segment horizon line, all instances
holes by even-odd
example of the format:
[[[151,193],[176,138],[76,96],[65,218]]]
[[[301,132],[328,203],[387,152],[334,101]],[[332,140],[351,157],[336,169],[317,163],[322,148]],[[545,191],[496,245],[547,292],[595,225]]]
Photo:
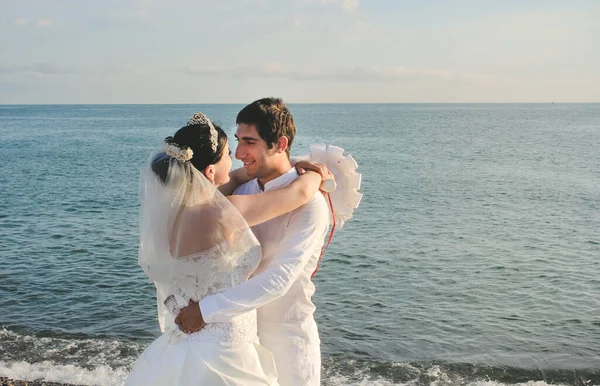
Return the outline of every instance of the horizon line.
[[[443,104],[447,105],[468,104],[544,104],[598,104],[600,101],[557,102],[548,101],[540,102],[294,102],[284,101],[286,104],[305,105],[312,105],[316,104],[329,105],[372,105],[395,104],[417,105],[418,104]],[[245,105],[250,102],[205,103],[201,102],[181,102],[179,103],[0,103],[0,106],[72,106],[95,105],[132,106],[136,105],[140,106],[165,105]]]

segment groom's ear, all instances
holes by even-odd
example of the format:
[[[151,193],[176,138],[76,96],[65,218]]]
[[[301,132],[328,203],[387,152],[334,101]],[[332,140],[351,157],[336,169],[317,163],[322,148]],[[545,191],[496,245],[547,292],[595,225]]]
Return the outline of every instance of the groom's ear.
[[[286,152],[287,147],[288,149],[288,145],[289,141],[288,138],[284,136],[280,136],[278,139],[277,144],[277,152],[280,153]]]
[[[214,165],[208,165],[205,169],[204,173],[206,177],[209,181],[214,182],[215,173],[215,169]]]

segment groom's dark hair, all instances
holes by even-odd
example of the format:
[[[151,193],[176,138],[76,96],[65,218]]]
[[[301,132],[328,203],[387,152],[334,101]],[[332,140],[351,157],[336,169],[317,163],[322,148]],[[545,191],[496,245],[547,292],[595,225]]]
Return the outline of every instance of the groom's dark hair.
[[[254,125],[257,129],[259,135],[266,143],[270,150],[278,141],[279,137],[283,136],[288,139],[288,146],[286,151],[289,156],[292,143],[295,136],[296,130],[292,115],[282,100],[283,99],[270,97],[257,100],[244,107],[238,114],[236,120],[236,124],[241,124]]]

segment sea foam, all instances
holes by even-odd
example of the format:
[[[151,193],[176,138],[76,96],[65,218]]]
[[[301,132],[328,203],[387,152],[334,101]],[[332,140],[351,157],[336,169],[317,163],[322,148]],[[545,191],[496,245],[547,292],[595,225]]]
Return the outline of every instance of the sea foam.
[[[29,381],[40,380],[51,382],[69,383],[75,385],[103,386],[112,385],[121,385],[124,383],[128,370],[124,368],[113,369],[107,366],[100,366],[89,370],[73,365],[62,365],[47,361],[32,364],[23,361],[15,362],[6,362],[0,361],[0,377],[9,377],[9,378]]]

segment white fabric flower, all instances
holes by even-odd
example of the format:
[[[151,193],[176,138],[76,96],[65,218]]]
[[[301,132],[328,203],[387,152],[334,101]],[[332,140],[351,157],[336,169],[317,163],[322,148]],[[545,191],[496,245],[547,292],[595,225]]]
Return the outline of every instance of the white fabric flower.
[[[176,159],[181,162],[186,162],[192,159],[193,155],[192,149],[188,147],[184,149],[182,149],[170,143],[164,142],[163,145],[163,151],[168,155]]]

